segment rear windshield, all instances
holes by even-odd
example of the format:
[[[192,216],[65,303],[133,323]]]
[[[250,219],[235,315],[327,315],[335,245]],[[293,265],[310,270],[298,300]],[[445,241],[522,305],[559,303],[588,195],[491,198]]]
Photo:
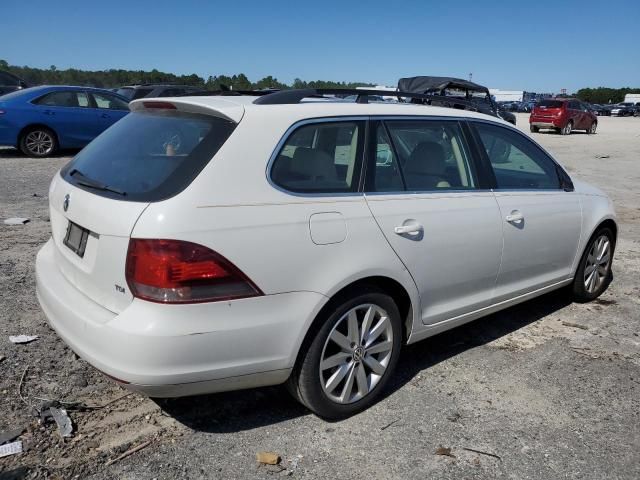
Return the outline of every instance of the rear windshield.
[[[174,196],[188,186],[230,136],[236,126],[233,122],[212,116],[181,113],[174,111],[157,110],[130,113],[100,135],[79,153],[60,173],[66,181],[95,194],[121,200],[155,202]]]
[[[562,108],[564,102],[555,100],[544,100],[538,103],[539,108],[540,107],[549,108]]]

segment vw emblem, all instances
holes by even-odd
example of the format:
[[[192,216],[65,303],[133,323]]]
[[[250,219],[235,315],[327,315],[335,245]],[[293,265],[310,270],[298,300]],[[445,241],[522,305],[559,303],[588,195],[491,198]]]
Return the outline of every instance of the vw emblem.
[[[64,198],[63,204],[63,208],[64,212],[67,212],[68,208],[69,208],[70,196],[69,194],[66,194]]]

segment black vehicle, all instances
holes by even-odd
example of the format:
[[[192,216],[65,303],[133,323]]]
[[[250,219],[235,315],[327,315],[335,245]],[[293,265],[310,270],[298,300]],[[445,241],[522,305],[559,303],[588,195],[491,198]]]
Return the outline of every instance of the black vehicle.
[[[185,85],[167,84],[135,84],[137,85],[124,86],[114,90],[120,95],[126,97],[130,101],[146,97],[174,97],[201,91],[201,87]]]
[[[16,76],[8,72],[4,71],[0,71],[0,95],[1,95],[26,88],[29,86],[23,80]]]
[[[500,109],[492,98],[487,87],[466,80],[450,77],[419,76],[413,77],[401,78],[398,83],[398,91],[430,95],[429,99],[425,100],[419,99],[411,99],[412,103],[425,103],[436,106],[441,106],[466,110],[473,110],[503,119],[515,125],[516,116],[504,109]]]

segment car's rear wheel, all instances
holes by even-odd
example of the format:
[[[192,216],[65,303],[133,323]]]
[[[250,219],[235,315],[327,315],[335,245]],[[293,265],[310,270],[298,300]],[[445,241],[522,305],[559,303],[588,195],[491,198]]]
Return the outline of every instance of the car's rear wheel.
[[[595,134],[596,132],[597,126],[597,122],[593,121],[595,122],[592,122],[589,128],[588,130],[587,128],[587,134]]]
[[[533,133],[538,133],[539,131],[539,127],[531,125],[530,126],[530,132]]]
[[[53,131],[45,127],[34,127],[24,132],[20,139],[19,145],[20,149],[24,155],[32,157],[46,157],[56,153],[58,146],[57,137]]]
[[[579,302],[587,302],[593,300],[602,294],[608,286],[612,277],[612,263],[615,246],[615,238],[611,229],[605,227],[598,230],[594,233],[589,241],[581,259],[574,280],[572,288],[575,300]]]
[[[402,329],[399,311],[393,299],[377,288],[373,287],[350,292],[349,298],[335,301],[328,309],[314,335],[302,347],[302,352],[287,385],[297,399],[319,416],[330,419],[345,418],[366,409],[376,401],[394,371],[402,345]]]
[[[572,121],[569,121],[565,126],[565,127],[561,129],[561,134],[564,135],[570,135],[572,131],[573,127],[573,125]]]

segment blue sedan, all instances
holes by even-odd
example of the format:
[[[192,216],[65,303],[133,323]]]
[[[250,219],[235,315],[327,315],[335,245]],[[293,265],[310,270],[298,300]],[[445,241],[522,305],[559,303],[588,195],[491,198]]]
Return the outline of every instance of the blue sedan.
[[[58,149],[75,148],[82,148],[111,125],[129,113],[128,100],[107,90],[84,87],[58,86],[41,86],[21,90],[0,96],[0,146],[10,146],[18,148],[27,156],[44,157],[54,154]]]

